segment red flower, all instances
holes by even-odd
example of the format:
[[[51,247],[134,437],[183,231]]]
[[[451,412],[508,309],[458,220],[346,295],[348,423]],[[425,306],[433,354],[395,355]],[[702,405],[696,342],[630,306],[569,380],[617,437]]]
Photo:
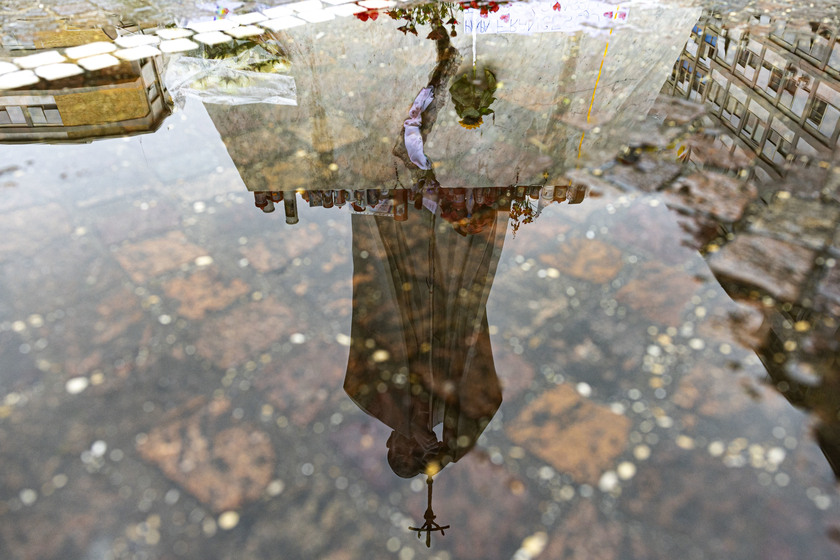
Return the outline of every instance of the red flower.
[[[375,20],[377,19],[379,14],[378,10],[372,9],[374,10],[369,10],[365,12],[354,14],[356,17],[362,21],[367,21],[368,19]]]
[[[561,4],[558,2],[556,2],[552,7],[554,11],[560,11],[562,8]]]

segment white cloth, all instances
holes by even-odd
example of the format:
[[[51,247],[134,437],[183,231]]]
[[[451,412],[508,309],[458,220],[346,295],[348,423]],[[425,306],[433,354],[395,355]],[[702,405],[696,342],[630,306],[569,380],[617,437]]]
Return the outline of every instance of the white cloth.
[[[423,140],[420,131],[420,127],[422,123],[422,114],[434,99],[434,89],[431,85],[422,89],[414,100],[409,112],[409,118],[403,122],[405,130],[404,137],[405,146],[411,162],[421,169],[426,170],[431,169],[431,163],[424,153]]]

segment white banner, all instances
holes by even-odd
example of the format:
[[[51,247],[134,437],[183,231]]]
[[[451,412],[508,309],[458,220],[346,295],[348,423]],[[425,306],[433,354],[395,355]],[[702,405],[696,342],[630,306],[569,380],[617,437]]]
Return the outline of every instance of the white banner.
[[[544,0],[526,3],[512,3],[498,6],[498,10],[494,12],[488,10],[483,16],[480,9],[469,9],[464,11],[463,28],[465,34],[493,34],[513,33],[520,34],[555,32],[572,32],[587,28],[608,28],[626,23],[628,19],[629,9],[620,5],[588,0],[556,1]]]

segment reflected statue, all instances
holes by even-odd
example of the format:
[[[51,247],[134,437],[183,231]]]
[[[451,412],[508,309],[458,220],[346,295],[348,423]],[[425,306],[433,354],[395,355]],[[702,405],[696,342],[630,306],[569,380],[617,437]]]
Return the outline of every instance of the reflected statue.
[[[402,220],[374,214],[354,214],[352,220],[354,276],[351,344],[344,389],[360,408],[393,429],[386,443],[388,463],[395,474],[406,479],[424,473],[431,477],[449,464],[456,462],[471,450],[502,402],[501,389],[494,364],[486,314],[486,305],[504,240],[511,199],[506,196],[493,200],[482,192],[417,185],[406,193],[413,201]],[[426,527],[433,531],[433,515],[429,507]]]

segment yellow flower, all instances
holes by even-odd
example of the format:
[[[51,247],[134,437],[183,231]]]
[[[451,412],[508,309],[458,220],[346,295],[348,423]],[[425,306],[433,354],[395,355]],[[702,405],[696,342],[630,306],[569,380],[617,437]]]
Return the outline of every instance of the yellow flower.
[[[473,123],[471,122],[464,122],[468,119],[463,119],[458,122],[463,127],[467,129],[472,129],[479,128],[483,122],[483,117],[479,117],[478,121]]]

